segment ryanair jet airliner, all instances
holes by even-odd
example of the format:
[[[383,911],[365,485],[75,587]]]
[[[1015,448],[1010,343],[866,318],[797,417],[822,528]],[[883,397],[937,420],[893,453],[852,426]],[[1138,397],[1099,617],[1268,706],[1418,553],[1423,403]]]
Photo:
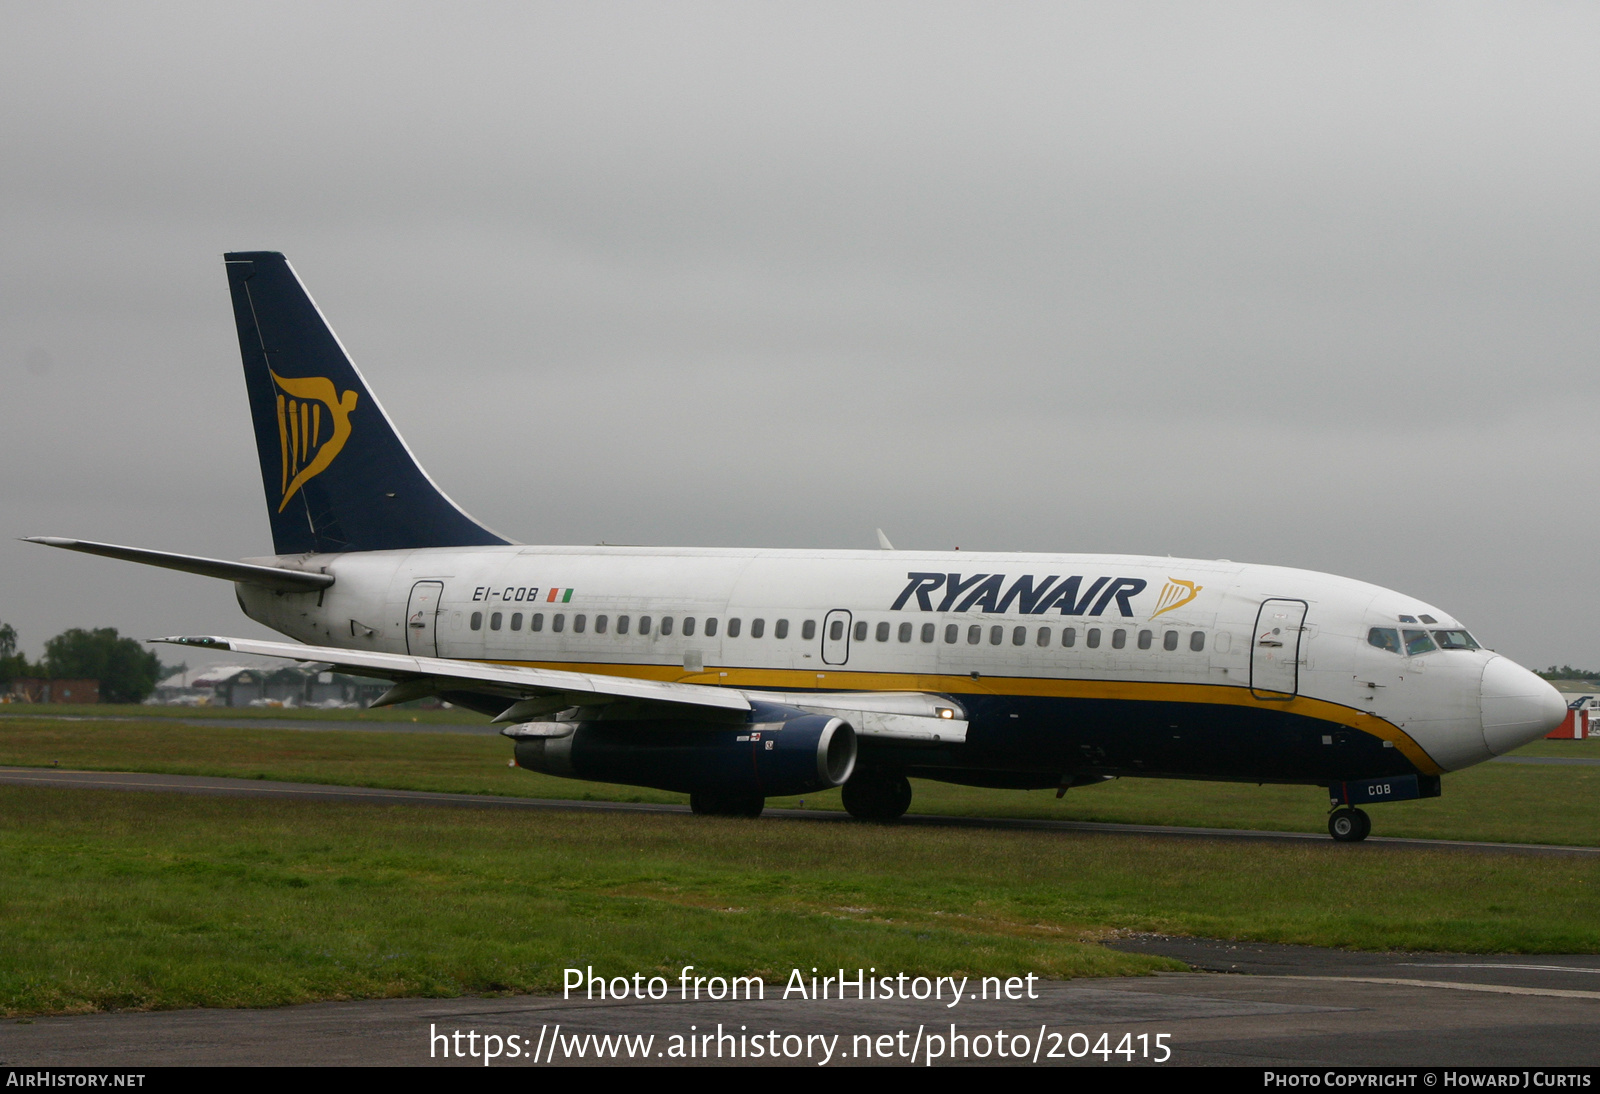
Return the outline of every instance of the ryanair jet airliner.
[[[496,717],[521,767],[555,775],[687,792],[697,813],[757,816],[766,798],[842,787],[844,805],[858,819],[893,820],[911,804],[910,776],[992,788],[1068,788],[1125,776],[1303,784],[1327,788],[1333,838],[1360,841],[1371,828],[1362,804],[1439,795],[1442,776],[1539,738],[1564,719],[1565,704],[1545,681],[1482,646],[1450,613],[1399,592],[1322,573],[1212,560],[1085,554],[523,546],[490,531],[456,506],[420,467],[285,258],[271,251],[225,255],[274,544],[273,556],[234,562],[50,537],[34,541],[233,581],[244,613],[296,642],[184,636],[170,642],[322,663],[394,682],[380,703],[434,696]]]

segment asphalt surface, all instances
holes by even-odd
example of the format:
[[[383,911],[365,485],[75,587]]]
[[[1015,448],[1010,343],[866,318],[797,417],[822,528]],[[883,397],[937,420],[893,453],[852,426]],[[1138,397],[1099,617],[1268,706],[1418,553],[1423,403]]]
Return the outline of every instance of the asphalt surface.
[[[1170,1047],[1169,1064],[1275,1066],[1547,1067],[1600,1065],[1600,962],[1595,956],[1486,957],[1478,955],[1357,954],[1306,947],[1244,945],[1210,940],[1136,936],[1112,944],[1128,951],[1172,955],[1197,967],[1229,971],[1009,985],[1015,999],[998,998],[1006,985],[968,981],[956,1005],[947,985],[938,999],[807,998],[770,983],[759,1001],[680,1000],[679,980],[661,982],[669,997],[660,1002],[551,996],[339,1002],[263,1010],[202,1010],[94,1015],[0,1022],[0,1065],[126,1067],[196,1064],[358,1065],[363,1064],[483,1066],[484,1035],[498,1038],[496,1066],[720,1064],[770,1065],[769,1056],[754,1057],[753,1040],[793,1053],[776,1061],[793,1066],[850,1066],[923,1062],[994,1065],[1151,1065]],[[590,1035],[654,1039],[602,1055]],[[675,1059],[671,1052],[707,1035],[694,1059]],[[997,1056],[996,1034],[1004,1031],[1006,1057]],[[904,994],[928,989],[907,979]]]
[[[0,785],[177,793],[230,797],[262,797],[278,799],[522,810],[567,810],[609,812],[687,813],[686,805],[521,798],[244,779],[123,772],[98,772],[63,769],[2,767]],[[1117,835],[1142,835],[1186,839],[1224,839],[1260,842],[1331,842],[1327,834],[1031,819],[993,818],[908,814],[897,823],[916,826],[1075,832]],[[1358,847],[1378,849],[1427,849],[1566,857],[1600,856],[1600,847],[1461,841],[1371,836]],[[764,817],[838,823],[852,820],[844,812],[823,810],[768,809]]]

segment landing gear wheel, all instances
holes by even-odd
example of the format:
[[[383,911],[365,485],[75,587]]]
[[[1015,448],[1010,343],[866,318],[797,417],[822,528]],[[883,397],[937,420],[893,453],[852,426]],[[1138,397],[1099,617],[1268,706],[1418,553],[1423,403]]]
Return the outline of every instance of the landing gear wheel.
[[[891,773],[858,771],[842,788],[842,800],[847,811],[857,819],[883,822],[896,820],[908,810],[914,793],[906,776]]]
[[[1345,807],[1335,811],[1329,816],[1328,827],[1331,836],[1338,842],[1357,842],[1365,839],[1371,832],[1371,821],[1369,816],[1360,809]]]
[[[690,804],[692,812],[698,815],[755,818],[760,816],[764,809],[765,802],[764,797],[757,795],[722,794],[695,792],[690,794]]]

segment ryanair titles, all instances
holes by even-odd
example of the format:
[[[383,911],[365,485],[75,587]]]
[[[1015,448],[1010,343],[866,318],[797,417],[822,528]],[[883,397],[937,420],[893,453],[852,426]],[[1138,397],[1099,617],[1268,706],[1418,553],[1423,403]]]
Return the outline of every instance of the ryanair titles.
[[[892,605],[891,610],[998,613],[1043,614],[1054,608],[1063,616],[1101,616],[1113,602],[1123,618],[1135,615],[1129,601],[1147,587],[1146,580],[1128,577],[1097,577],[1085,587],[1086,577],[1050,575],[1041,579],[1025,574],[1007,583],[1007,575],[982,573],[964,576],[958,573],[908,572],[908,583]],[[908,608],[914,598],[916,609]]]

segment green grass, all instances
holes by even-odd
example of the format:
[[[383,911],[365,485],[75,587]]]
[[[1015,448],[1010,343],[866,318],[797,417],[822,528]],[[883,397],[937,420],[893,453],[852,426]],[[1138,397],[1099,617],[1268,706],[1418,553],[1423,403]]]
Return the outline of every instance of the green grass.
[[[331,709],[272,707],[174,706],[134,704],[59,704],[41,705],[13,703],[0,705],[0,718],[37,716],[166,719],[203,718],[333,721],[418,722],[425,724],[488,723],[488,717],[460,708],[423,710],[406,707],[388,707],[373,709]]]
[[[684,794],[555,778],[508,767],[511,743],[498,735],[228,729],[186,725],[180,721],[106,722],[0,718],[0,764],[211,775],[532,797],[680,803]],[[916,780],[913,812],[970,816],[1041,818],[1318,832],[1325,830],[1326,798],[1314,787],[1129,779],[1070,791],[1061,801],[1050,791],[997,791]],[[1471,840],[1590,845],[1600,843],[1600,767],[1485,764],[1446,777],[1442,798],[1370,807],[1376,834]],[[1539,741],[1518,754],[1600,757],[1600,740],[1575,742]],[[805,808],[841,809],[838,791],[805,795]],[[771,799],[773,807],[791,807],[801,798]]]
[[[1074,834],[734,820],[658,814],[518,813],[0,787],[0,1013],[11,1015],[121,1008],[276,1005],[319,999],[553,990],[567,966],[676,977],[680,967],[783,981],[791,968],[864,968],[944,975],[1115,976],[1177,966],[1164,960],[1109,951],[1094,943],[1115,931],[1140,930],[1377,949],[1549,952],[1600,952],[1600,862],[1333,845],[1277,845]]]

